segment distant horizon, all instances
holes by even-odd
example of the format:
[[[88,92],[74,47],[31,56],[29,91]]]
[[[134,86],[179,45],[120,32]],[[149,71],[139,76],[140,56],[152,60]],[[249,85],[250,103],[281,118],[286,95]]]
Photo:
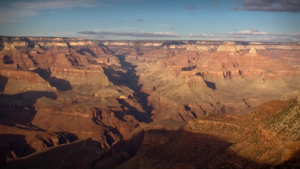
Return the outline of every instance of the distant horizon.
[[[76,37],[60,36],[22,36],[14,36],[0,35],[0,37],[17,38],[54,38],[68,38],[73,39],[71,38],[78,39],[86,40],[99,41],[187,41],[191,42],[195,41],[195,42],[199,41],[208,42],[251,42],[268,43],[300,43],[300,40],[299,42],[291,41],[256,41],[238,40],[211,40],[195,39],[191,40],[185,39],[148,39],[92,39],[80,37]]]

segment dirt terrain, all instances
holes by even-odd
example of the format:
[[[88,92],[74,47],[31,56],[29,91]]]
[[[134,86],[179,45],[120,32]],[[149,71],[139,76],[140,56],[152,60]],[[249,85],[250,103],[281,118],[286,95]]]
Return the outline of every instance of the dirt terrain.
[[[299,166],[300,134],[299,118],[300,54],[300,43],[280,43],[205,41],[101,41],[70,38],[6,37],[0,37],[0,145],[2,165],[8,168],[17,168],[21,166],[30,168],[173,168],[268,168],[273,166],[282,167],[286,166],[295,167]],[[43,163],[44,158],[49,160],[49,166]]]

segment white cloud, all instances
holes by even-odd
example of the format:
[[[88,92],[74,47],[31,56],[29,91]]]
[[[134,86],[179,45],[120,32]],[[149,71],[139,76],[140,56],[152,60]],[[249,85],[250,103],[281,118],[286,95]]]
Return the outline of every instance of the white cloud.
[[[134,37],[180,37],[180,35],[169,32],[135,32],[120,32],[102,31],[97,32],[95,31],[81,31],[77,33],[79,34],[90,35],[101,38],[104,38],[108,36],[114,36],[121,37],[119,36]]]
[[[209,38],[213,38],[217,37],[216,34],[210,34],[204,33],[206,34],[200,34],[196,35],[190,34],[189,37],[202,37]]]
[[[290,41],[299,42],[300,40],[300,33],[274,33],[262,32],[258,30],[254,29],[250,29],[252,30],[247,30],[235,32],[230,32],[225,34],[229,36],[228,37],[249,39],[252,40],[254,39],[263,40],[269,39],[271,41]],[[259,39],[258,36],[261,36]]]
[[[283,42],[300,42],[300,32],[296,33],[272,33],[256,30],[258,29],[249,29],[247,30],[238,31],[234,32],[222,33],[217,33],[211,34],[213,33],[195,34],[193,34],[187,35],[191,38],[200,38],[212,40],[233,40],[258,41],[264,41]]]
[[[229,35],[254,35],[258,36],[263,35],[268,35],[268,33],[266,32],[261,32],[255,29],[251,29],[253,30],[247,30],[235,32],[230,32],[226,34]]]

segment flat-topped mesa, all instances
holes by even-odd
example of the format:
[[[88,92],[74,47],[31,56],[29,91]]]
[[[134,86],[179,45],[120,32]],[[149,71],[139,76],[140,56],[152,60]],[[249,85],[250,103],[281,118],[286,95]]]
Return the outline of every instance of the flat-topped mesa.
[[[148,43],[143,43],[142,46],[147,47],[159,47],[163,44],[159,42],[150,42]]]
[[[65,39],[59,38],[53,38],[55,39],[49,38],[45,39],[37,40],[33,38],[31,38],[31,42],[32,41],[37,44],[38,44],[43,47],[68,47],[68,44],[63,40]]]
[[[43,47],[76,47],[89,46],[96,45],[98,44],[94,44],[92,41],[88,40],[72,38],[56,38],[52,39],[52,38],[41,39],[37,39],[31,38],[31,42],[32,41],[37,44],[38,44]]]
[[[73,46],[85,46],[94,45],[92,41],[72,41],[68,43],[70,44],[68,45]]]
[[[103,41],[102,43],[106,46],[133,46],[136,44],[132,41]]]

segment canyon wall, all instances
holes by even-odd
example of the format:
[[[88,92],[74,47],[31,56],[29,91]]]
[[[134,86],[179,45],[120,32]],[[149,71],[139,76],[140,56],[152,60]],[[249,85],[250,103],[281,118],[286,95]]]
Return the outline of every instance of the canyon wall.
[[[72,142],[76,140],[92,139],[99,143],[101,149],[109,149],[135,136],[136,131],[152,128],[157,128],[157,125],[169,121],[177,123],[186,122],[208,116],[223,115],[242,115],[251,113],[261,104],[270,100],[291,99],[298,95],[300,80],[300,43],[231,42],[223,41],[102,41],[71,38],[8,37],[0,37],[0,106],[1,110],[0,135],[4,138],[0,145],[6,155],[11,159],[18,158],[51,147]],[[133,155],[127,152],[127,159]],[[22,139],[21,143],[15,140]]]

